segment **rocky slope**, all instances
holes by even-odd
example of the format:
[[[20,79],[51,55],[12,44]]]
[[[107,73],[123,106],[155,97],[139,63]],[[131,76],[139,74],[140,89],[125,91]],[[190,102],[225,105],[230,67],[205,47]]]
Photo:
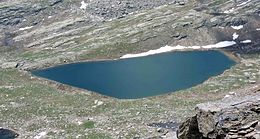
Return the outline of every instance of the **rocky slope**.
[[[197,105],[196,110],[197,111],[196,115],[190,118],[180,126],[180,128],[178,131],[178,139],[190,139],[194,138],[199,139],[205,138],[206,139],[233,139],[237,138],[256,139],[260,139],[260,88],[253,88],[245,91],[252,91],[252,95],[240,97],[239,96],[233,97],[228,97],[220,101],[216,102],[206,103]]]
[[[46,1],[40,0],[34,1],[27,0],[11,1],[1,2],[0,13],[1,20],[0,24],[1,28],[0,38],[1,62],[1,67],[19,67],[23,69],[30,69],[53,65],[65,62],[98,59],[117,58],[125,54],[141,52],[161,47],[167,45],[199,45],[212,44],[221,41],[233,41],[232,35],[236,33],[240,36],[235,40],[238,45],[228,48],[233,51],[246,52],[254,52],[259,51],[259,43],[260,13],[258,0],[252,0],[248,1],[244,0],[233,1],[229,0],[207,1],[200,0],[180,1],[172,1],[168,0],[158,1],[116,1],[100,0],[96,1],[60,0],[52,0]],[[244,27],[238,30],[233,28],[242,25]],[[250,43],[240,43],[246,40],[250,40]]]

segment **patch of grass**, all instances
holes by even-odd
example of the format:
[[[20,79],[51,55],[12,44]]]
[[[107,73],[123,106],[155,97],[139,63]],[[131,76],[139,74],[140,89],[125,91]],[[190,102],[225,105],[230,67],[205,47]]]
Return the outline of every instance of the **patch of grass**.
[[[118,43],[111,44],[104,46],[100,46],[99,48],[93,49],[90,53],[82,54],[79,57],[79,59],[94,59],[98,58],[103,59],[113,58],[117,58],[124,54],[131,53],[135,51],[138,46],[139,45],[127,43],[121,42],[116,42]]]
[[[52,57],[54,57],[55,53],[51,51],[47,50],[43,50],[39,52],[35,52],[27,51],[22,53],[17,57],[23,58],[21,59],[25,59],[33,61],[39,59],[44,59]]]
[[[88,121],[83,123],[84,128],[91,129],[95,127],[95,122],[93,121]]]

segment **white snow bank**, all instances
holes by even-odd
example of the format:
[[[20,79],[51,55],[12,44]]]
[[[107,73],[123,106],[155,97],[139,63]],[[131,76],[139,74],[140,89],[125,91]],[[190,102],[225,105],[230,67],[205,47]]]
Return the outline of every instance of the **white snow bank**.
[[[183,46],[179,46],[179,45],[175,47],[172,47],[167,45],[158,49],[153,50],[149,50],[149,51],[137,54],[127,54],[121,57],[122,58],[128,58],[139,57],[151,55],[165,52],[173,51],[174,49],[178,50],[176,49],[184,49],[184,48]]]
[[[47,132],[42,132],[40,133],[33,138],[35,139],[39,139],[45,136],[46,134],[47,136]]]
[[[243,41],[239,42],[241,43],[251,43],[253,41],[249,40],[245,40]]]
[[[234,41],[223,41],[221,42],[220,42],[216,44],[204,46],[202,46],[202,48],[207,49],[222,48],[234,45],[237,43]]]
[[[179,45],[175,46],[169,46],[167,45],[163,47],[153,50],[149,50],[149,51],[137,54],[128,54],[124,55],[121,57],[120,57],[121,59],[128,58],[141,57],[151,55],[167,52],[169,52],[175,50],[181,50],[194,49],[192,50],[199,49],[207,49],[222,48],[234,45],[235,44],[237,43],[233,41],[222,41],[224,42],[220,42],[216,44],[203,46],[183,46]]]
[[[81,1],[81,4],[80,9],[81,9],[85,10],[87,6],[87,5],[88,4],[83,1]]]
[[[233,33],[233,40],[236,40],[239,36],[237,33]]]
[[[201,49],[201,46],[189,46],[186,48],[191,49]]]
[[[33,26],[27,26],[29,27],[20,28],[19,31],[27,30],[33,28]]]
[[[238,25],[240,26],[231,26],[233,29],[238,30],[242,29],[243,27],[243,25]]]

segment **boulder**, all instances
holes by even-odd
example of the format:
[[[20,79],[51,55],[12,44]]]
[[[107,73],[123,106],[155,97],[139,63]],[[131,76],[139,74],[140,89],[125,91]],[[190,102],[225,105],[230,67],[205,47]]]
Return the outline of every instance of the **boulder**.
[[[4,69],[15,68],[19,65],[18,64],[17,62],[5,62],[4,64],[3,62],[1,66],[0,64],[0,67]]]
[[[259,139],[260,131],[260,93],[255,92],[257,93],[249,96],[241,97],[236,97],[225,99],[215,102],[204,103],[197,105],[196,109],[197,113],[193,117],[189,118],[181,124],[177,132],[178,139],[194,139],[192,138],[201,139],[199,138],[208,139],[217,139],[215,138],[221,139],[242,138]]]

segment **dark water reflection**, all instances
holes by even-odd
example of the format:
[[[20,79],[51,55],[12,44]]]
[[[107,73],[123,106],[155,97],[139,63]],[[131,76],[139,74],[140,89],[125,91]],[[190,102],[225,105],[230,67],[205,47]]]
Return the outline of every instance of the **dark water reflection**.
[[[20,135],[11,130],[7,129],[5,129],[1,128],[0,131],[0,139],[14,139],[18,137]]]

